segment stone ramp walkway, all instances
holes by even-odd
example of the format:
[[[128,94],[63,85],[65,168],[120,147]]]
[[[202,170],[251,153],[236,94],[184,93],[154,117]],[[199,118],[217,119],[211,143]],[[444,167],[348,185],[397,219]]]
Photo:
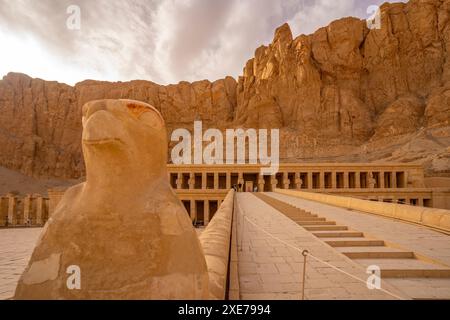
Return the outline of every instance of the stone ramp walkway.
[[[280,194],[272,193],[257,196],[292,218],[293,213],[313,212],[316,219],[324,218],[325,221],[335,224],[339,224],[339,230],[309,230],[317,237],[346,256],[365,267],[376,265],[381,269],[382,278],[398,288],[414,299],[450,299],[450,267],[446,264],[449,252],[448,248],[450,237],[424,227],[362,213],[351,211]],[[432,257],[424,255],[431,252]],[[330,226],[324,225],[325,229]]]
[[[307,263],[305,289],[305,299],[396,299],[396,297],[406,298],[402,293],[386,283],[383,288],[394,295],[378,290],[369,290],[365,282],[369,276],[364,268],[322,241],[280,212],[251,193],[237,193],[236,198],[236,211],[239,281],[241,299],[301,299],[303,262],[302,250],[307,249],[313,255],[345,272],[344,274],[327,265],[308,257]],[[315,220],[303,220],[308,226]],[[296,251],[291,246],[298,248]]]

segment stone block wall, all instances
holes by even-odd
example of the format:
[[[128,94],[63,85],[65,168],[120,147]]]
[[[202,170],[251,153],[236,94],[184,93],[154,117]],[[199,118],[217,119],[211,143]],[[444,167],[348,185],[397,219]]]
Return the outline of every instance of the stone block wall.
[[[316,193],[312,193],[289,190],[276,189],[276,192],[304,199],[359,211],[385,216],[419,224],[449,232],[450,232],[450,210],[429,208],[389,203],[379,202],[357,199],[350,197],[345,197]]]
[[[216,300],[225,300],[227,293],[228,272],[230,257],[230,252],[232,225],[234,202],[234,192],[232,189],[228,194],[206,229],[201,233],[200,240],[202,246],[207,264],[209,277],[209,284],[210,298]]]

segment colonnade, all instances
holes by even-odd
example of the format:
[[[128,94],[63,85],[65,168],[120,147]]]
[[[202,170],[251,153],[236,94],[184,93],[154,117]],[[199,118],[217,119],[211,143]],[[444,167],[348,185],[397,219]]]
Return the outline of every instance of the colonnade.
[[[24,197],[19,197],[13,194],[7,194],[7,195],[0,197],[0,226],[42,226],[48,220],[48,198],[38,195],[27,195]]]
[[[170,172],[170,178],[171,184],[174,189],[199,190],[229,190],[235,185],[241,186],[244,191],[272,191],[277,188],[282,189],[294,189],[298,190],[302,189],[311,190],[317,189],[321,190],[328,189],[391,189],[406,188],[408,185],[408,175],[406,171],[307,171],[282,171],[272,176],[265,176],[258,172],[250,171],[237,170],[224,172],[216,171],[201,171],[197,172],[193,171],[186,171]]]

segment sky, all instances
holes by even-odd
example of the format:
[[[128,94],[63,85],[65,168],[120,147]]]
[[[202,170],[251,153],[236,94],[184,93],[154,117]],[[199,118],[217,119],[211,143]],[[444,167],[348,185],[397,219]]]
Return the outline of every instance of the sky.
[[[114,81],[125,81],[139,79],[165,84],[208,79],[212,81],[228,76],[239,77],[247,60],[253,57],[255,49],[272,41],[275,29],[287,21],[290,25],[294,36],[308,34],[338,18],[354,16],[364,19],[369,17],[367,10],[370,5],[381,5],[384,1],[372,0],[132,0],[0,0],[0,78],[10,72],[19,72],[47,80],[54,80],[72,85],[86,79]]]

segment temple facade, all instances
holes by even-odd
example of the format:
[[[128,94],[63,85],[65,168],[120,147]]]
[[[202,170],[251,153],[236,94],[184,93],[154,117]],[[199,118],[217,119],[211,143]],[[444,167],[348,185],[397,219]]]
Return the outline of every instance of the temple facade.
[[[364,164],[307,163],[303,164],[280,164],[279,172],[273,176],[265,176],[261,174],[262,165],[169,165],[169,176],[170,182],[194,222],[201,225],[207,225],[229,190],[234,187],[241,192],[270,192],[276,189],[286,189],[334,194],[359,198],[369,200],[448,209],[450,208],[450,188],[441,188],[427,187],[422,166],[413,164],[376,164],[372,163]]]
[[[194,224],[201,226],[208,224],[231,188],[235,187],[238,192],[271,192],[277,189],[284,189],[340,195],[375,201],[436,208],[450,209],[450,187],[436,187],[427,183],[422,166],[413,164],[371,163],[363,164],[347,163],[306,163],[302,164],[280,164],[279,171],[275,176],[265,176],[261,174],[262,165],[168,165],[169,179],[171,185],[184,205]],[[11,194],[1,197],[0,214],[0,226],[14,226],[43,225],[56,207],[66,189],[57,188],[48,191],[48,197],[39,195],[29,195],[22,197]]]

